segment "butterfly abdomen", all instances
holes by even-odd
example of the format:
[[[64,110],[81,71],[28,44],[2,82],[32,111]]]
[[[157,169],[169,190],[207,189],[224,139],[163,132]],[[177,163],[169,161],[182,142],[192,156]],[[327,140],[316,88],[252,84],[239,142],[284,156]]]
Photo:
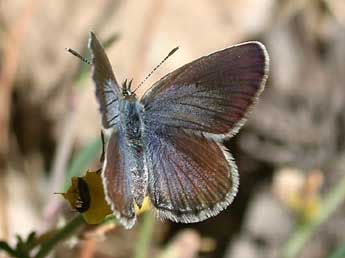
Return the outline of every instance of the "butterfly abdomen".
[[[124,134],[127,148],[128,152],[129,170],[131,176],[132,186],[132,192],[135,202],[140,208],[146,194],[147,188],[147,183],[148,179],[147,172],[144,161],[144,153],[142,141],[141,110],[140,106],[134,97],[130,97],[122,100],[120,107],[122,109],[121,116],[121,129]]]

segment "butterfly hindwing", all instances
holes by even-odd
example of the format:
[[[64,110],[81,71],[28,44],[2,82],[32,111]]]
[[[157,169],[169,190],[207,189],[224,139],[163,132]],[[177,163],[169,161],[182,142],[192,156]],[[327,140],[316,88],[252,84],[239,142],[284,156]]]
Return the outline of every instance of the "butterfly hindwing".
[[[211,137],[221,139],[231,136],[236,133],[244,122],[249,109],[257,99],[264,87],[268,71],[268,57],[264,46],[257,42],[248,42],[216,52],[208,56],[202,57],[190,63],[185,65],[164,77],[153,86],[144,96],[141,101],[145,108],[144,125],[154,131],[160,130],[164,127],[181,129],[202,133]]]
[[[148,192],[152,203],[161,218],[167,218],[173,221],[186,223],[202,221],[217,214],[231,203],[237,192],[238,182],[238,177],[237,168],[230,154],[218,143],[199,135],[191,135],[175,130],[166,130],[163,134],[152,134],[145,137],[148,169],[149,175],[149,183]]]
[[[112,68],[110,62],[107,57],[103,47],[92,32],[90,32],[89,47],[92,57],[92,77],[95,83],[96,89],[96,97],[98,101],[99,105],[100,112],[102,116],[102,124],[104,128],[112,128],[118,123],[119,119],[119,107],[120,89],[113,73]]]
[[[106,156],[103,167],[102,175],[107,201],[111,207],[112,210],[121,224],[123,224],[126,228],[130,228],[134,225],[135,221],[134,200],[132,192],[132,182],[130,173],[129,160],[127,157],[127,149],[123,136],[120,131],[116,131],[111,134],[106,151]]]

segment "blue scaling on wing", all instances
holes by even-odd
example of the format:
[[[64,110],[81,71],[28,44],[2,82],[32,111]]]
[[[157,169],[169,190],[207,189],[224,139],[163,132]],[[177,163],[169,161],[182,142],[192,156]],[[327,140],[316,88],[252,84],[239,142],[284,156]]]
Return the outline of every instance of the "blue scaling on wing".
[[[164,127],[183,129],[201,133],[209,138],[222,139],[229,137],[235,134],[243,124],[251,107],[255,102],[264,88],[268,73],[268,56],[265,48],[260,42],[249,42],[228,48],[200,58],[178,69],[159,80],[144,96],[141,101],[144,106],[145,114],[144,118],[145,126],[153,130],[160,130]]]
[[[92,60],[92,77],[95,83],[96,89],[96,95],[99,105],[99,109],[102,116],[102,124],[105,129],[112,128],[118,123],[119,119],[119,99],[121,95],[120,89],[115,77],[110,63],[107,57],[103,47],[92,32],[90,32],[89,44],[89,48],[91,52]]]

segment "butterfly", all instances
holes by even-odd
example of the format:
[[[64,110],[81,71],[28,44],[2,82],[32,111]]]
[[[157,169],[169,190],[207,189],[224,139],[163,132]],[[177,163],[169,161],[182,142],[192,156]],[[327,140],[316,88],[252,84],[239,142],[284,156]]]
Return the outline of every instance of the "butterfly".
[[[223,145],[223,141],[235,135],[246,121],[247,116],[263,90],[268,76],[269,58],[265,46],[258,42],[249,42],[226,48],[195,60],[166,75],[157,82],[139,100],[131,88],[131,82],[126,81],[120,86],[115,77],[109,60],[102,45],[91,31],[88,46],[91,53],[92,77],[101,116],[102,126],[108,137],[102,172],[102,178],[107,200],[118,221],[126,228],[130,228],[135,224],[136,218],[134,205],[141,207],[144,197],[148,196],[158,217],[176,222],[187,223],[200,222],[216,215],[226,208],[236,196],[239,185],[239,179],[237,167],[231,154]]]

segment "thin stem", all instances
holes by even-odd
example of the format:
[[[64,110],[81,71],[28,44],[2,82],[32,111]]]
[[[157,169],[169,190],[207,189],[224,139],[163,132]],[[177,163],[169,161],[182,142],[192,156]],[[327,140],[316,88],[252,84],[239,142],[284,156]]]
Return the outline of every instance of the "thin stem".
[[[135,250],[134,258],[146,258],[147,256],[148,251],[154,224],[154,217],[152,213],[153,212],[148,211],[144,213],[143,214],[143,221],[140,228],[139,237]]]
[[[2,241],[0,241],[0,251],[6,252],[8,254],[12,256],[10,257],[23,258],[31,258],[25,254],[22,253],[17,250],[12,249],[6,242]]]
[[[43,258],[50,253],[55,246],[61,241],[66,239],[73,235],[78,228],[82,225],[84,224],[84,220],[82,216],[83,215],[79,215],[76,217],[67,224],[64,227],[57,231],[57,233],[51,238],[42,244],[40,249],[38,253],[36,254],[35,258]]]
[[[311,237],[316,230],[344,201],[345,199],[345,175],[327,196],[326,196],[318,213],[311,221],[298,227],[294,234],[290,238],[286,245],[283,249],[282,253],[282,257],[287,258],[291,258],[296,257],[301,250],[305,244]]]

